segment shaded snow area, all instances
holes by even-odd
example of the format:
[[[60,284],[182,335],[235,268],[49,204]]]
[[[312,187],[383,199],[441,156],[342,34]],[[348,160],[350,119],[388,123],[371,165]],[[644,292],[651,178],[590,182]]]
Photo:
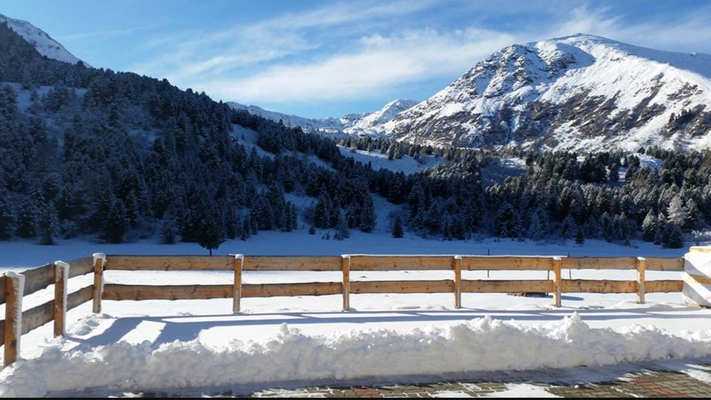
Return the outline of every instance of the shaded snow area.
[[[339,145],[339,150],[343,156],[351,158],[358,162],[365,164],[370,163],[374,170],[386,169],[395,172],[402,172],[406,174],[411,174],[420,171],[428,169],[435,166],[444,164],[444,159],[436,157],[428,157],[422,163],[411,157],[406,155],[399,159],[388,160],[388,155],[378,152],[370,152],[361,150],[351,151],[352,150]]]
[[[306,225],[299,230],[291,233],[272,232],[264,231],[246,241],[230,240],[222,244],[214,255],[244,254],[249,255],[331,255],[354,254],[448,254],[471,255],[533,255],[581,257],[586,256],[611,257],[625,256],[666,257],[682,257],[687,249],[665,249],[647,242],[635,241],[628,247],[597,240],[586,240],[583,246],[570,241],[533,242],[529,240],[493,239],[454,241],[426,240],[407,231],[402,239],[391,238],[388,216],[395,208],[377,195],[375,201],[378,218],[374,235],[353,230],[349,239],[341,241],[321,239],[326,230],[318,229],[315,235],[309,235]],[[21,240],[0,242],[0,272],[5,268],[22,268],[37,267],[54,260],[69,260],[89,256],[95,253],[143,255],[207,255],[207,251],[195,243],[180,243],[173,245],[161,245],[157,239],[121,244],[108,244],[76,239],[69,240],[59,239],[56,246],[42,246],[32,242]],[[289,197],[291,201],[299,200],[306,204],[313,204],[312,198]]]
[[[635,326],[618,331],[590,327],[577,314],[557,322],[528,326],[494,320],[488,317],[442,327],[436,326],[404,332],[386,329],[347,332],[326,336],[311,336],[283,323],[275,335],[256,341],[243,341],[236,338],[224,346],[212,346],[199,340],[169,342],[156,347],[147,342],[136,345],[124,342],[96,346],[91,344],[93,334],[48,344],[39,358],[17,363],[0,374],[0,396],[43,396],[53,392],[95,387],[110,387],[115,389],[184,388],[205,386],[224,387],[274,381],[335,381],[354,378],[453,373],[470,371],[575,367],[583,365],[592,366],[668,358],[699,357],[711,355],[711,334],[675,334],[653,327]],[[82,332],[84,325],[101,324],[100,317],[84,319],[75,328]],[[534,389],[520,386],[511,388],[511,395],[525,393]]]

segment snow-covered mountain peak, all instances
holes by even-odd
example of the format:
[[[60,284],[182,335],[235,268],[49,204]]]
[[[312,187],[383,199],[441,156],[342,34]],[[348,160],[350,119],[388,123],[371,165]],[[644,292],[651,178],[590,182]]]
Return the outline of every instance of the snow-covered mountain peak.
[[[620,147],[631,149],[655,144],[670,148],[688,148],[709,147],[711,139],[711,55],[691,53],[677,53],[643,48],[592,35],[579,34],[522,45],[511,45],[487,57],[449,86],[425,101],[402,113],[379,128],[397,139],[436,145],[543,147],[561,149],[602,149]]]
[[[363,114],[359,121],[354,124],[354,127],[362,129],[371,128],[388,122],[394,118],[400,113],[416,105],[417,101],[398,99],[388,103],[381,109],[375,112]]]
[[[0,23],[6,23],[10,29],[11,29],[23,38],[29,43],[34,46],[38,53],[51,59],[72,64],[76,64],[81,61],[67,50],[59,43],[53,39],[45,32],[26,21],[10,18],[0,14]],[[90,65],[83,63],[87,66]]]

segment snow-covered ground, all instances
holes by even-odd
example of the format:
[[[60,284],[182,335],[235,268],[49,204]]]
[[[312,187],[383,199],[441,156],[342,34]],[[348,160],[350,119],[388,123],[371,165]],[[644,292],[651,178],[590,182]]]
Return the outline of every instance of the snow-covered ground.
[[[330,255],[353,254],[450,254],[473,255],[557,255],[577,257],[588,256],[610,256],[681,257],[688,249],[667,249],[645,242],[634,241],[629,247],[595,240],[588,240],[582,245],[577,245],[572,241],[555,241],[549,242],[517,241],[509,239],[494,239],[455,241],[427,240],[407,232],[404,238],[397,239],[390,237],[385,213],[378,213],[379,219],[376,231],[380,234],[367,234],[352,230],[350,239],[342,241],[321,239],[325,230],[318,229],[316,235],[308,235],[306,228],[292,233],[270,232],[263,231],[246,241],[235,240],[224,242],[214,254],[283,255]],[[181,243],[173,245],[161,245],[157,239],[133,243],[109,244],[80,240],[59,240],[56,246],[43,246],[27,241],[0,242],[0,268],[37,266],[59,259],[72,259],[89,256],[94,253],[148,255],[207,255],[207,251],[195,243]],[[388,203],[376,196],[376,208],[384,208]]]
[[[341,154],[364,164],[371,163],[374,170],[387,169],[396,172],[402,172],[406,174],[410,174],[436,166],[445,163],[441,157],[428,157],[426,161],[421,163],[409,156],[405,155],[400,159],[388,160],[387,155],[379,152],[371,152],[360,150],[352,151],[348,148],[338,146]]]
[[[678,294],[648,294],[646,305],[637,305],[635,295],[564,294],[562,309],[550,308],[551,299],[495,295],[463,294],[464,309],[454,311],[452,294],[392,295],[351,295],[351,312],[341,312],[341,296],[243,299],[243,314],[233,315],[231,299],[182,301],[104,301],[104,314],[92,316],[90,303],[68,312],[70,330],[67,339],[51,341],[51,323],[22,337],[22,360],[0,374],[0,395],[34,395],[92,387],[131,389],[236,386],[271,381],[334,381],[357,378],[441,374],[471,371],[613,364],[643,360],[711,356],[711,311],[683,306]],[[321,240],[321,235],[262,233],[246,242],[234,241],[222,245],[218,254],[286,255],[368,253],[415,254],[486,254],[680,257],[686,250],[667,250],[640,242],[629,248],[590,240],[583,245],[488,240],[459,242],[429,241],[410,236],[402,239],[356,233],[347,241]],[[17,270],[60,259],[66,260],[101,252],[112,254],[206,254],[195,244],[160,245],[150,242],[116,245],[95,244],[84,241],[66,241],[57,246],[41,246],[23,241],[0,244],[0,271]],[[231,284],[233,277],[228,271],[200,272],[140,272],[108,271],[105,275],[107,283],[160,285],[171,284]],[[249,272],[244,272],[244,283],[340,281],[340,272]],[[453,279],[451,272],[411,271],[407,272],[351,273],[352,280]],[[464,272],[464,279],[547,279],[547,272]],[[634,279],[634,271],[563,271],[566,279]],[[25,309],[52,299],[53,287],[25,298]],[[70,292],[91,284],[91,275],[69,280]],[[648,272],[648,279],[679,279],[679,273]]]

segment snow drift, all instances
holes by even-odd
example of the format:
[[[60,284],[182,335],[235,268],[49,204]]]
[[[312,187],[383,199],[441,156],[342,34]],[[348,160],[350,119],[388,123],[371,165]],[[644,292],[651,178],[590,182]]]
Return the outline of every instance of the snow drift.
[[[602,365],[671,358],[691,358],[711,355],[711,335],[704,333],[676,335],[664,330],[652,327],[633,326],[622,331],[607,329],[591,329],[577,314],[561,321],[526,327],[485,318],[464,323],[402,333],[386,330],[341,333],[330,337],[308,336],[284,324],[278,335],[263,342],[244,343],[235,341],[225,348],[212,348],[198,341],[168,343],[154,349],[148,341],[138,346],[122,342],[101,347],[91,347],[83,343],[70,350],[66,340],[53,341],[38,358],[20,361],[0,373],[0,396],[42,396],[52,392],[98,387],[116,389],[176,389],[192,387],[223,387],[275,381],[333,381],[359,378],[471,372],[489,370],[517,370]],[[83,324],[92,323],[88,317]]]

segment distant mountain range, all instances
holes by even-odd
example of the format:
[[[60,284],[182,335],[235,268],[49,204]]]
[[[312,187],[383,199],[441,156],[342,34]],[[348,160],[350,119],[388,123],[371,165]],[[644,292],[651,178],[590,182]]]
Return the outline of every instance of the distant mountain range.
[[[376,112],[345,115],[339,118],[312,119],[265,110],[257,106],[228,103],[233,107],[291,126],[299,126],[308,131],[362,135],[388,136],[396,140],[426,145],[490,148],[511,147],[590,151],[612,149],[634,150],[653,145],[676,150],[704,149],[711,147],[711,55],[692,53],[678,53],[642,48],[591,35],[578,34],[524,45],[511,45],[481,61],[449,86],[419,104],[410,100],[394,100]],[[46,57],[73,64],[81,61],[43,31],[26,22],[0,15],[0,23],[5,23]]]
[[[392,108],[380,118],[369,119],[366,127],[362,126],[367,117],[348,115],[340,119],[306,120],[291,116],[278,116],[250,107],[251,112],[273,119],[280,118],[287,124],[303,126],[306,130],[341,131],[345,133],[388,135],[396,140],[422,144],[489,148],[498,147],[516,147],[567,150],[601,150],[617,148],[632,150],[653,145],[680,150],[710,148],[711,142],[711,55],[668,52],[637,47],[596,36],[579,34],[525,45],[512,45],[488,57],[443,90],[417,105],[407,102],[402,107]],[[401,108],[397,115],[391,114]]]
[[[293,127],[301,127],[304,131],[330,133],[341,133],[357,135],[377,135],[382,133],[381,126],[390,121],[400,113],[416,105],[417,102],[410,100],[395,100],[388,103],[381,109],[377,111],[369,113],[354,113],[345,115],[339,118],[328,118],[318,119],[308,118],[271,111],[265,110],[257,106],[252,105],[248,106],[232,102],[227,104],[234,108],[248,111],[249,113],[263,117],[273,121],[282,121],[285,125]]]

